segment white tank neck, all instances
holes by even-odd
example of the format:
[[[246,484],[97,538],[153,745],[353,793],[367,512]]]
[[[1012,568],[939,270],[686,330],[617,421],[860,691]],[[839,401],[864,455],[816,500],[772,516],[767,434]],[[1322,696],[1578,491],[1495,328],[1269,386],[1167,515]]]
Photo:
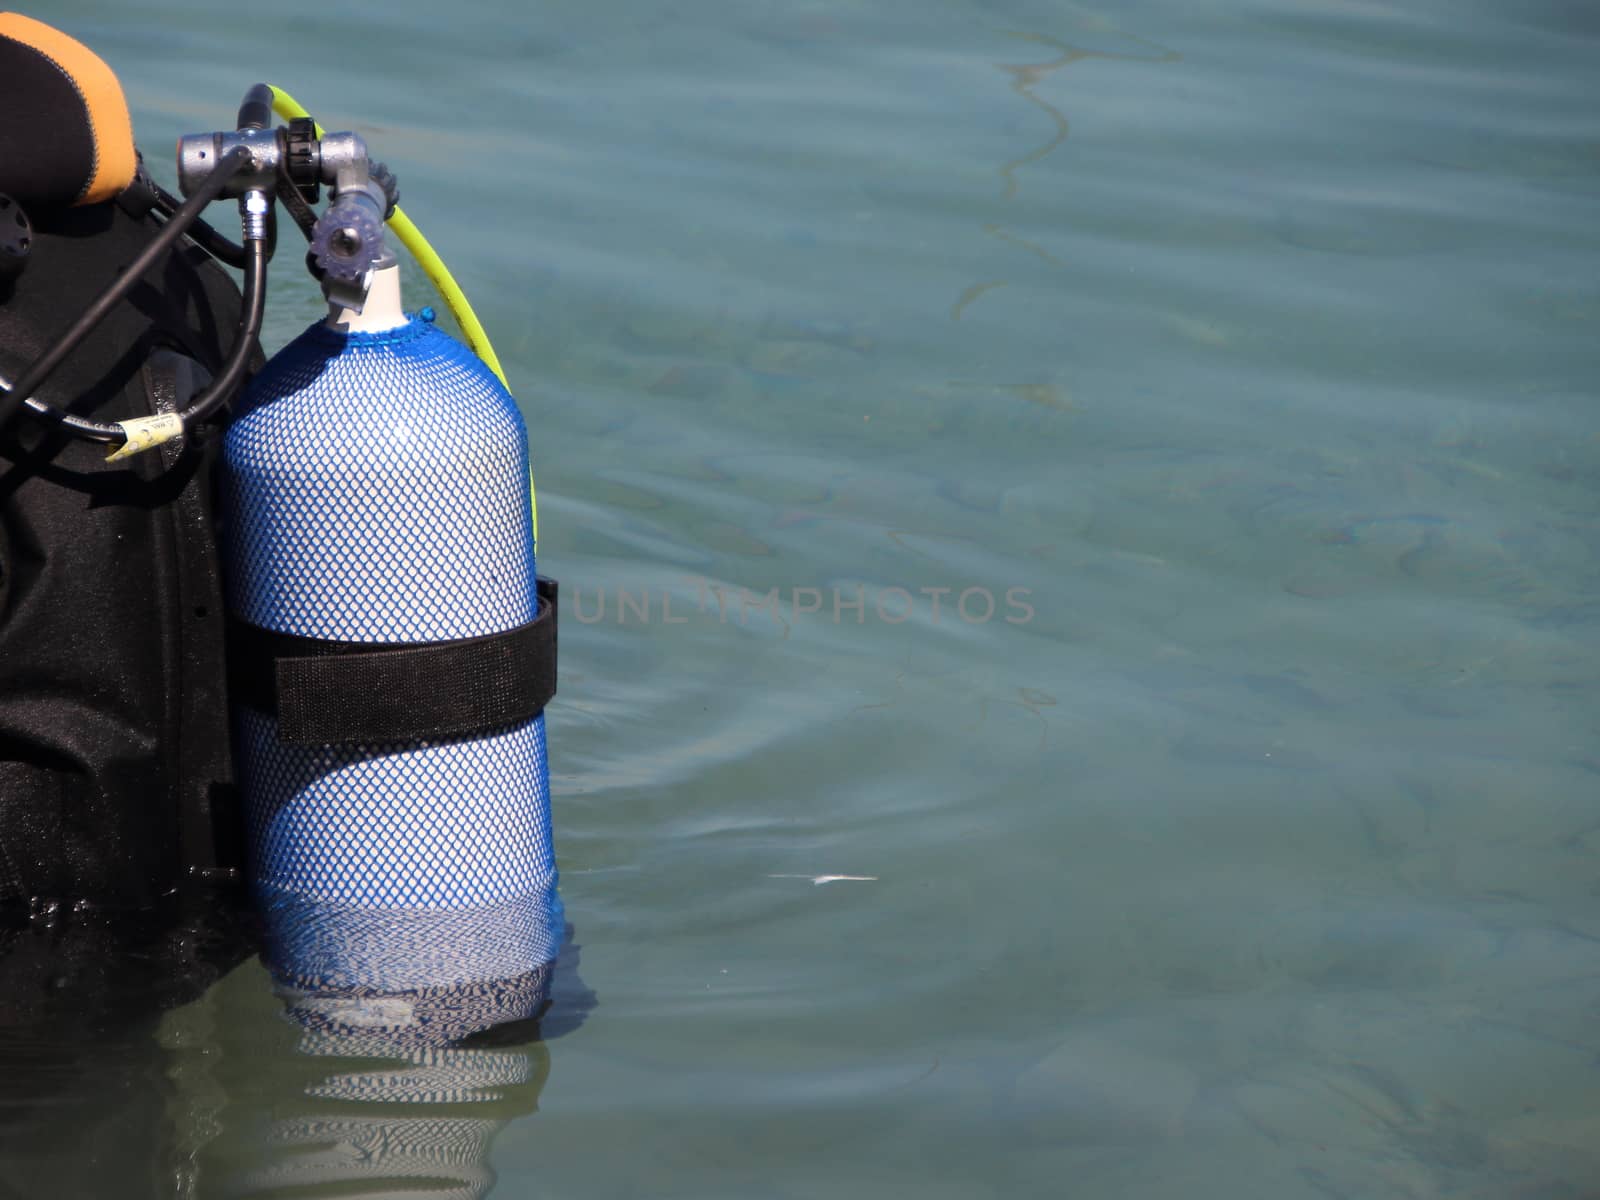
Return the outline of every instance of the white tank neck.
[[[369,292],[362,311],[358,313],[341,305],[332,304],[326,323],[327,328],[342,332],[377,333],[404,326],[409,322],[402,308],[399,265],[395,264],[375,270]]]

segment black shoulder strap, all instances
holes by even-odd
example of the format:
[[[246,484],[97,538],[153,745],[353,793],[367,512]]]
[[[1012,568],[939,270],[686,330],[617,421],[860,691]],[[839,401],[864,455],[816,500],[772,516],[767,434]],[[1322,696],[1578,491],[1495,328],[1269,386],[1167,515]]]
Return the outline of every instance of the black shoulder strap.
[[[363,643],[307,638],[274,632],[237,620],[230,626],[229,665],[234,698],[278,718],[278,739],[285,744],[319,745],[388,742],[463,736],[529,720],[543,710],[556,691],[557,623],[557,583],[539,578],[537,617],[516,629],[476,638],[421,644]]]

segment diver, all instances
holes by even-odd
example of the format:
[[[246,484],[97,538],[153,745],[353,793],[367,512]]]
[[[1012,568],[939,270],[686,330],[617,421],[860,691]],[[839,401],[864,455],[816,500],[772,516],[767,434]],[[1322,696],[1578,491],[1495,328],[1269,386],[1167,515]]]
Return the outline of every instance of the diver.
[[[109,67],[75,40],[27,16],[0,14],[0,719],[0,908],[15,931],[134,920],[227,963],[241,952],[231,933],[247,892],[276,983],[314,1008],[324,1000],[408,1011],[439,1040],[542,1014],[564,927],[551,842],[544,708],[555,691],[556,589],[537,573],[526,425],[479,323],[437,256],[399,208],[396,181],[356,133],[326,133],[283,91],[260,83],[247,90],[233,128],[180,139],[177,197],[151,181],[135,151],[126,101]],[[308,243],[304,262],[331,310],[266,363],[257,345],[280,204]],[[401,305],[390,227],[419,260],[461,323],[471,349]],[[237,200],[241,235],[235,243],[200,218],[214,200]]]
[[[50,1178],[60,1195],[106,1194],[107,1160],[135,1161],[160,1136],[161,1107],[126,1101],[156,1079],[147,1059],[124,1049],[151,1043],[160,1012],[190,1001],[251,951],[243,879],[244,845],[232,769],[225,685],[223,602],[211,500],[217,450],[210,415],[182,445],[108,464],[105,445],[76,436],[68,421],[90,428],[178,411],[230,372],[260,365],[253,333],[235,348],[244,304],[227,270],[193,237],[161,238],[178,204],[152,185],[140,165],[122,92],[107,64],[66,35],[17,13],[0,13],[0,544],[0,1051],[6,1103],[0,1109],[0,1156],[11,1179]],[[75,322],[136,265],[129,290],[40,382],[19,395],[15,386]],[[93,1138],[94,1152],[58,1156],[44,1175],[25,1169],[48,1146],[62,1116]]]
[[[153,1194],[246,1193],[296,1184],[451,1179],[463,1197],[489,1188],[488,1143],[503,1120],[534,1108],[548,1062],[533,1043],[577,1026],[593,1005],[556,889],[543,709],[555,691],[556,585],[535,574],[536,531],[525,425],[482,327],[438,258],[398,207],[395,180],[355,133],[326,133],[283,91],[259,83],[246,92],[233,128],[181,139],[177,197],[143,169],[120,85],[107,65],[74,39],[28,16],[0,12],[0,1079],[0,1197],[12,1178],[50,1178],[55,1195],[132,1195],[128,1164],[145,1163]],[[305,263],[331,311],[267,362],[258,344],[280,205],[307,241]],[[461,325],[471,349],[437,329],[432,311],[405,312],[387,229],[415,255]],[[237,243],[200,218],[217,199],[238,201]],[[274,1045],[299,1066],[263,1071],[258,1049]],[[332,1137],[352,1152],[305,1156]],[[267,971],[239,966],[259,948]]]
[[[169,223],[174,206],[140,168],[123,93],[108,67],[84,47],[36,20],[0,13],[0,386],[0,685],[0,905],[13,911],[148,910],[173,903],[180,892],[238,882],[242,865],[225,693],[223,604],[210,501],[217,446],[204,419],[181,448],[107,464],[104,444],[77,436],[76,425],[90,430],[185,409],[214,382],[235,384],[259,353],[237,286],[208,252]],[[120,280],[132,285],[35,386],[22,376],[63,342],[62,333]]]

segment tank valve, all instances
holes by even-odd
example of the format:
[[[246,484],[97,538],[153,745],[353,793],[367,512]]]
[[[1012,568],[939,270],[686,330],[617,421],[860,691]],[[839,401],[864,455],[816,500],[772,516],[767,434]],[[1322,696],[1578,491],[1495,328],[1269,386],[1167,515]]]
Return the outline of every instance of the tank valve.
[[[319,280],[329,302],[359,313],[364,306],[375,266],[385,258],[384,222],[394,208],[398,187],[384,164],[371,162],[364,139],[352,132],[329,133],[317,138],[314,124],[301,118],[284,127],[268,128],[272,90],[257,84],[241,107],[238,130],[187,135],[179,140],[177,153],[179,186],[185,196],[192,196],[226,155],[240,146],[249,151],[250,163],[232,177],[221,195],[241,197],[246,239],[262,235],[271,201],[288,193],[309,227],[308,267]],[[306,205],[317,201],[322,184],[330,189],[330,204],[313,225]]]
[[[316,223],[308,255],[329,302],[361,312],[369,289],[371,272],[385,252],[382,220],[364,193],[356,193],[335,201]]]

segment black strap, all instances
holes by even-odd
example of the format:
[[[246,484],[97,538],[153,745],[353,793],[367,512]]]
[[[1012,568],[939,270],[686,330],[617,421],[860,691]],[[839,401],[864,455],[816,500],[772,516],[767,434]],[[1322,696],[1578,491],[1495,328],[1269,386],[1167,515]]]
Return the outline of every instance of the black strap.
[[[231,622],[229,646],[230,679],[235,698],[260,711],[277,716],[280,743],[314,745],[404,741],[461,736],[525,721],[539,714],[556,691],[558,589],[555,580],[537,580],[538,609],[534,621],[508,631],[470,639],[416,644],[342,642],[277,633],[237,620]]]

